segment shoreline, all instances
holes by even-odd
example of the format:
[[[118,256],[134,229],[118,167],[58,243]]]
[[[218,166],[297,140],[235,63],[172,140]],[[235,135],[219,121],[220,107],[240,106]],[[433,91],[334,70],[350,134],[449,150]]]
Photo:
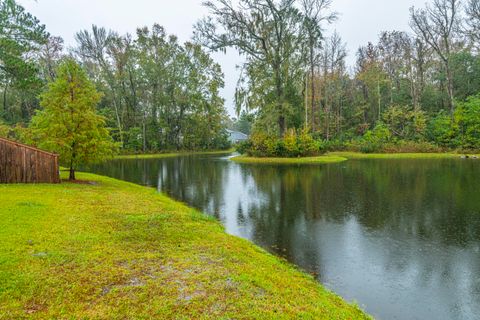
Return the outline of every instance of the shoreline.
[[[263,158],[259,157],[239,156],[233,157],[229,159],[237,163],[250,164],[325,164],[338,163],[343,162],[349,160],[346,158],[341,156],[333,155],[326,155],[322,156],[313,157],[291,158]]]
[[[465,154],[445,153],[373,153],[369,154],[357,152],[345,152],[329,152],[322,156],[314,157],[286,158],[251,157],[243,155],[230,158],[230,160],[238,163],[249,164],[323,164],[338,163],[350,160],[379,159],[392,159],[390,160],[399,159],[463,159],[470,160],[480,159],[480,155],[471,154],[467,154],[468,158],[464,158]]]
[[[223,154],[227,155],[236,151],[233,149],[229,149],[227,150],[203,151],[189,151],[169,152],[165,153],[147,154],[120,155],[114,156],[113,160],[114,159],[120,159],[118,160],[127,159],[155,159],[175,157],[181,156],[196,155],[221,155]]]
[[[343,157],[349,159],[460,159],[466,154],[446,153],[371,153],[371,154],[355,152],[330,152],[329,155],[333,155]],[[475,156],[479,157],[479,155],[467,154],[471,157]]]
[[[0,281],[6,285],[0,295],[0,313],[12,318],[31,316],[38,318],[66,317],[71,318],[123,317],[160,318],[184,317],[189,318],[261,318],[370,319],[362,310],[326,289],[311,276],[301,271],[293,265],[246,240],[226,234],[221,223],[211,217],[163,195],[150,188],[94,174],[77,173],[82,183],[65,182],[59,185],[0,185],[0,218],[4,221],[0,241]]]
[[[232,156],[229,160],[234,162],[244,164],[325,164],[338,163],[350,160],[373,159],[465,159],[464,156],[468,156],[467,160],[470,159],[480,159],[480,154],[440,153],[366,153],[346,151],[333,151],[321,156],[292,158],[268,157],[254,157],[243,155]],[[148,154],[118,155],[112,158],[115,160],[143,159],[157,159],[196,155],[229,155],[235,153],[235,149],[230,149],[226,150],[206,151],[185,151],[166,153]]]

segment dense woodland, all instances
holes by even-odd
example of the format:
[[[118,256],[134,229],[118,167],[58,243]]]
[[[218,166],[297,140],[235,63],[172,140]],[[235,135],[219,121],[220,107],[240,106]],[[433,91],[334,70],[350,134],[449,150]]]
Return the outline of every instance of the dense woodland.
[[[325,32],[328,24],[337,19],[337,15],[329,10],[332,0],[286,0],[280,1],[258,0],[243,0],[235,7],[229,0],[207,1],[211,15],[197,25],[197,38],[206,47],[216,50],[232,47],[238,49],[246,58],[237,93],[237,108],[244,111],[235,127],[249,129],[248,120],[253,127],[252,141],[241,149],[256,155],[301,155],[310,152],[305,150],[305,129],[317,140],[311,150],[351,149],[367,152],[441,151],[448,149],[480,149],[480,143],[480,58],[478,51],[480,36],[480,0],[431,0],[422,8],[413,8],[404,15],[410,20],[411,31],[387,31],[380,33],[377,43],[369,43],[357,50],[355,66],[348,66],[346,45],[339,34]]]
[[[0,90],[2,97],[0,112],[4,135],[25,139],[30,133],[25,129],[40,106],[39,95],[47,89],[47,84],[56,80],[58,67],[63,61],[73,58],[81,65],[103,96],[97,106],[98,112],[104,116],[114,138],[122,148],[132,151],[149,151],[183,149],[195,150],[225,148],[228,144],[224,129],[227,117],[224,107],[224,101],[219,95],[219,90],[223,85],[223,75],[219,65],[213,61],[208,53],[197,44],[191,43],[181,44],[175,36],[167,34],[161,26],[139,28],[135,35],[121,35],[94,25],[91,30],[80,30],[76,35],[76,46],[71,50],[65,50],[62,38],[49,35],[42,24],[12,0],[0,0],[0,40],[2,49],[0,53]],[[6,126],[14,126],[13,131]]]
[[[258,155],[295,156],[313,154],[334,149],[352,149],[365,152],[410,151],[480,150],[480,0],[431,0],[422,8],[413,8],[408,12],[411,30],[382,32],[376,43],[369,43],[357,50],[355,66],[348,66],[346,45],[338,33],[325,31],[339,16],[330,10],[332,0],[213,0],[203,2],[210,14],[195,25],[192,41],[182,44],[159,25],[139,28],[134,35],[123,35],[97,26],[77,32],[75,48],[65,50],[62,38],[50,35],[42,24],[12,0],[0,0],[0,122],[0,134],[22,140],[32,139],[28,127],[32,118],[40,107],[39,97],[57,76],[58,66],[66,59],[73,59],[81,66],[102,96],[96,110],[104,117],[114,139],[125,150],[138,152],[178,149],[198,150],[223,148],[229,146],[224,128],[228,127],[252,134],[252,139],[240,149]],[[235,99],[239,119],[228,119],[223,99],[218,93],[224,84],[222,69],[212,60],[209,51],[225,51],[229,48],[237,49],[244,59]]]

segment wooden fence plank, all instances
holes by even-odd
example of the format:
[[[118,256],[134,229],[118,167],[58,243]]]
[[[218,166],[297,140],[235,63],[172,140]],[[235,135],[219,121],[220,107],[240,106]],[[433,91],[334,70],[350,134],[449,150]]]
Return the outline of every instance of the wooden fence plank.
[[[0,183],[60,183],[58,157],[58,155],[29,146],[0,138]]]

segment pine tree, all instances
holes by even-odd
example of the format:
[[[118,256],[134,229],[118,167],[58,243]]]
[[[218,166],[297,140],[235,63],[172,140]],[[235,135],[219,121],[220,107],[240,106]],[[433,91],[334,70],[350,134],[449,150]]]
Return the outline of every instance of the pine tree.
[[[70,181],[75,180],[75,171],[79,165],[103,160],[108,157],[113,155],[116,147],[105,125],[105,119],[96,113],[96,107],[101,99],[101,95],[95,88],[82,68],[73,59],[67,59],[59,67],[57,80],[49,84],[48,90],[40,97],[43,110],[39,111],[32,120],[31,126],[39,142],[39,146],[46,149],[59,154],[61,162],[70,169]]]

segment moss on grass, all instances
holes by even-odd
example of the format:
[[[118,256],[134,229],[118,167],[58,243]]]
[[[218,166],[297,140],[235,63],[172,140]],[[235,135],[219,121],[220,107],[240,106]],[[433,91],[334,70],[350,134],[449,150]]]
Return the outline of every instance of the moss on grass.
[[[78,174],[78,178],[91,182],[87,184],[64,183],[60,185],[0,185],[0,319],[207,319],[366,319],[367,315],[323,288],[311,277],[246,241],[226,234],[220,223],[184,205],[158,194],[155,190],[104,177],[88,174]]]
[[[231,160],[239,163],[260,164],[321,164],[336,163],[348,160],[344,157],[333,155],[327,155],[325,156],[312,157],[290,158],[260,158],[244,156],[240,156],[231,158]]]

